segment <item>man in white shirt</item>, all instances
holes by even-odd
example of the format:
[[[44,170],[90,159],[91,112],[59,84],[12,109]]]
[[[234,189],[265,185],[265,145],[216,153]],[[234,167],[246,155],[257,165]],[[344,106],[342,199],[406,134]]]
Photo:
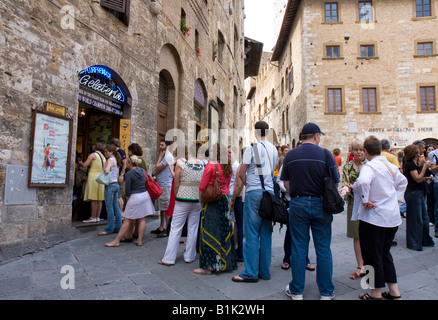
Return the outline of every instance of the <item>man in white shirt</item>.
[[[157,234],[157,237],[167,237],[167,228],[168,222],[170,217],[167,217],[167,212],[169,205],[170,201],[173,178],[172,172],[169,170],[173,169],[173,165],[175,161],[171,153],[167,150],[169,145],[173,142],[162,140],[159,147],[160,151],[155,168],[155,174],[157,178],[157,183],[163,191],[162,195],[158,199],[158,205],[160,212],[160,226],[156,229],[150,232]]]
[[[273,193],[274,189],[273,179],[275,166],[278,159],[278,154],[277,150],[273,144],[266,140],[269,129],[269,125],[265,121],[260,121],[255,124],[256,137],[258,142],[246,148],[244,153],[239,176],[246,187],[246,193],[244,205],[244,231],[243,254],[246,269],[242,271],[239,276],[235,276],[231,279],[236,282],[257,282],[259,278],[267,280],[270,279],[270,271],[272,240],[272,221],[260,217],[258,213],[264,190]],[[264,188],[262,188],[261,180],[259,174],[263,176],[264,184]],[[257,159],[260,159],[260,163],[257,163]],[[257,152],[258,156],[254,153]]]
[[[352,220],[359,220],[359,234],[361,250],[365,266],[371,266],[374,271],[374,283],[374,287],[370,284],[371,292],[360,294],[359,298],[363,300],[373,300],[385,298],[394,300],[401,299],[398,287],[394,263],[390,251],[391,245],[401,221],[398,202],[404,202],[404,193],[407,186],[407,178],[401,174],[397,167],[387,161],[385,156],[381,156],[381,142],[374,136],[370,136],[364,140],[365,157],[368,161],[362,168],[359,176],[353,186],[353,191],[355,195]],[[388,284],[389,292],[381,292],[386,282]]]

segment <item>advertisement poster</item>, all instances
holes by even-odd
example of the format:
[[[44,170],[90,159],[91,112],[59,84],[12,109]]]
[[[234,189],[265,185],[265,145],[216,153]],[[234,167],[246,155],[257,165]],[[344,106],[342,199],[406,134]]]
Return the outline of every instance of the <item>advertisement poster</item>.
[[[31,155],[29,186],[67,186],[69,177],[70,150],[71,120],[61,116],[39,111],[35,111],[34,117],[33,140]]]

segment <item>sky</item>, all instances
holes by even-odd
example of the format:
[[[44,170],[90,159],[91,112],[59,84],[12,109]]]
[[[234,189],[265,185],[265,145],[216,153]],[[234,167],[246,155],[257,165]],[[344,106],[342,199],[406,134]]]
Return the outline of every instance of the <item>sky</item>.
[[[274,33],[274,0],[245,0],[245,7],[244,11],[246,18],[244,21],[244,29],[245,37],[247,37],[264,43],[263,51],[272,51],[272,49],[276,43],[277,37]]]

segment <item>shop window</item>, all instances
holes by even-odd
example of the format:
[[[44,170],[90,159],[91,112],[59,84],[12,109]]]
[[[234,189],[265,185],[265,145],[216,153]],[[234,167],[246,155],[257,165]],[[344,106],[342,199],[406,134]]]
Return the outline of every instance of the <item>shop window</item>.
[[[118,19],[123,22],[126,26],[129,26],[130,6],[130,0],[101,0],[100,5],[105,8]]]

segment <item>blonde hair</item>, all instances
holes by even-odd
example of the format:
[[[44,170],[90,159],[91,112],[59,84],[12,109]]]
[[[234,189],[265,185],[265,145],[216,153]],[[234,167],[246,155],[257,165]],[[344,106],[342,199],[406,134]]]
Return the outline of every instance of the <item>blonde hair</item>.
[[[135,155],[132,155],[128,157],[128,161],[134,166],[138,166],[141,162],[141,159]]]
[[[358,139],[354,139],[352,143],[351,144],[351,148],[354,149],[362,149],[364,148],[363,141],[362,141]]]

